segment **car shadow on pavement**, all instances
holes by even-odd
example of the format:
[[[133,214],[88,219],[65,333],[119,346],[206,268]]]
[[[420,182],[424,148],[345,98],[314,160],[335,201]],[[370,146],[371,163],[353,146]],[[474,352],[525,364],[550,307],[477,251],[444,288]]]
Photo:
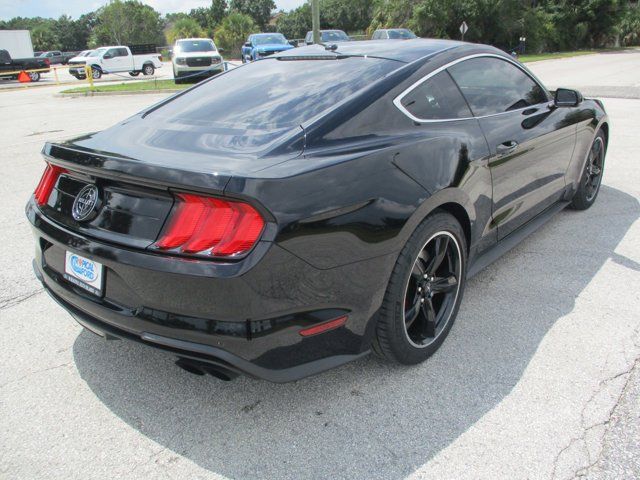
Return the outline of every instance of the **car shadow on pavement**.
[[[587,212],[564,211],[500,260],[470,280],[457,322],[443,347],[424,364],[413,367],[392,366],[372,356],[314,377],[282,386],[245,378],[229,382],[188,374],[174,365],[171,356],[132,342],[106,342],[86,331],[79,335],[72,350],[79,373],[101,402],[131,427],[175,453],[167,462],[183,456],[205,469],[230,478],[323,478],[380,479],[400,478],[410,474],[459,437],[507,396],[518,382],[545,335],[559,318],[572,311],[577,297],[608,260],[633,269],[639,265],[613,251],[640,214],[639,200],[618,190],[603,186],[597,203]]]

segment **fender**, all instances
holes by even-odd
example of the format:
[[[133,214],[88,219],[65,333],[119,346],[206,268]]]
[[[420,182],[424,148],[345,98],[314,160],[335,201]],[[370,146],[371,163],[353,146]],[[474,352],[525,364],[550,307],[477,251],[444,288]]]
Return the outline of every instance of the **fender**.
[[[583,108],[587,108],[591,105],[596,108],[590,108],[587,113],[591,116],[590,120],[581,124],[578,124],[576,132],[576,148],[574,153],[574,157],[570,163],[565,174],[565,179],[567,186],[565,200],[570,200],[578,189],[580,180],[586,164],[591,146],[597,134],[604,126],[609,127],[609,118],[604,109],[601,102],[594,100],[586,100],[583,104]],[[610,140],[609,135],[607,135],[607,142],[605,146],[605,154]]]

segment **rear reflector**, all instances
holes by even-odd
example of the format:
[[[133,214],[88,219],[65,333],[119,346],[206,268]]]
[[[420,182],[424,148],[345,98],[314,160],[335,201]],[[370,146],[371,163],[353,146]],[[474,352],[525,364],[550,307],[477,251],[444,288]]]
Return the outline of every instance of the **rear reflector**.
[[[60,175],[66,172],[66,170],[55,165],[47,164],[42,177],[34,193],[37,204],[41,206],[47,203],[50,195]]]
[[[319,334],[331,330],[338,328],[342,326],[346,323],[348,317],[347,315],[319,324],[313,326],[299,331],[300,335],[305,337]]]
[[[162,235],[155,245],[158,249],[167,250],[173,250],[179,253],[205,255],[216,257],[226,257],[240,255],[249,251],[259,238],[264,226],[264,221],[258,212],[252,207],[245,203],[184,193],[176,194],[177,204]]]

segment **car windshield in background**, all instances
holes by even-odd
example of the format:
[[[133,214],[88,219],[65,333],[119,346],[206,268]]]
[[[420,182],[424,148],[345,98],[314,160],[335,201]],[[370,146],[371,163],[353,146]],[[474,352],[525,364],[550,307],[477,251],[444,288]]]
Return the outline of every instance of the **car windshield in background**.
[[[400,29],[396,30],[390,30],[388,31],[388,35],[389,39],[410,39],[417,38],[415,34],[412,32],[406,29]]]
[[[177,42],[177,50],[181,52],[187,53],[192,52],[207,52],[215,50],[213,42],[209,41],[202,40],[198,40],[192,41],[183,40]]]
[[[108,49],[105,48],[100,48],[88,54],[88,57],[96,57],[100,55]]]
[[[341,59],[319,60],[281,60],[270,58],[232,70],[176,97],[150,114],[163,117],[170,123],[220,127],[254,128],[263,130],[298,126],[403,65],[395,61],[375,58],[351,57]]]
[[[322,32],[321,38],[322,42],[341,41],[347,41],[350,39],[349,38],[344,32],[340,31],[325,31],[327,32]]]
[[[286,44],[287,42],[283,35],[261,35],[253,37],[253,43],[256,45],[279,44]]]

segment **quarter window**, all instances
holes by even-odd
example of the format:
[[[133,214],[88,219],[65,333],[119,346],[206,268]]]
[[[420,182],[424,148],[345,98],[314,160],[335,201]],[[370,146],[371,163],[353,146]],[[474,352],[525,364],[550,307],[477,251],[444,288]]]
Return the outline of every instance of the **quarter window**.
[[[532,78],[519,68],[505,60],[488,57],[480,57],[463,61],[450,67],[448,71],[460,88],[475,116],[481,116],[501,113],[523,108],[548,101],[547,95],[544,91]]]
[[[466,102],[455,84],[448,73],[445,71],[439,73],[422,83],[412,90],[401,99],[402,106],[414,116],[422,120],[456,119],[473,117]]]

